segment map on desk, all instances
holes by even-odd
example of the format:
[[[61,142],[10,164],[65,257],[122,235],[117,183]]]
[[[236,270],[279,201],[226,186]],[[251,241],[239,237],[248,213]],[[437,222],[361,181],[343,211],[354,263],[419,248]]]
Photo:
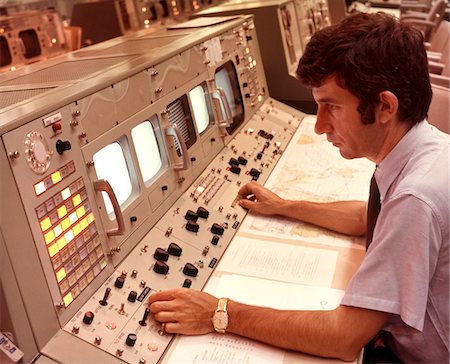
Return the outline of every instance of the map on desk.
[[[265,185],[283,198],[295,200],[305,200],[317,202],[326,202],[338,200],[368,200],[369,184],[375,167],[373,163],[364,158],[348,160],[341,156],[338,149],[328,142],[325,135],[317,135],[314,131],[315,117],[307,117],[303,121],[273,172]],[[266,217],[249,214],[240,229],[238,234],[264,236],[272,239],[287,240],[299,240],[305,242],[347,247],[363,246],[363,239],[339,234],[304,223],[278,217]]]

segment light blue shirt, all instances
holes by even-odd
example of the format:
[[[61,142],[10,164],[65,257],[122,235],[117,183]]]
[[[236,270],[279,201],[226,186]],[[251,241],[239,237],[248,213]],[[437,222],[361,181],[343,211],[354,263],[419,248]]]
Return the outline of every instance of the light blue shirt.
[[[392,313],[391,317],[383,329],[392,333],[392,341],[388,344],[401,360],[408,363],[449,363],[449,272],[450,174],[450,137],[423,121],[412,128],[378,166],[375,176],[380,190],[381,202],[381,210],[375,227],[373,239],[362,265],[351,281],[341,304]]]

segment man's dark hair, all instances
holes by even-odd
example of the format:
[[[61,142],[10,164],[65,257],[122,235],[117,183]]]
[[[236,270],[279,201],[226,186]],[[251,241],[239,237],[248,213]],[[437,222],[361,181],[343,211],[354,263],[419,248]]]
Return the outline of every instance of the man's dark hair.
[[[380,92],[387,90],[395,94],[399,101],[398,115],[400,121],[412,124],[418,123],[426,117],[431,100],[432,94],[429,78],[427,59],[423,37],[420,31],[395,19],[391,16],[383,13],[361,14],[352,15],[344,19],[339,23],[323,29],[314,34],[307,46],[298,66],[297,75],[301,82],[311,87],[319,87],[329,76],[336,75],[339,86],[346,89],[360,100],[360,104],[358,108],[364,124],[373,123],[375,119],[375,110],[380,101],[379,96]]]

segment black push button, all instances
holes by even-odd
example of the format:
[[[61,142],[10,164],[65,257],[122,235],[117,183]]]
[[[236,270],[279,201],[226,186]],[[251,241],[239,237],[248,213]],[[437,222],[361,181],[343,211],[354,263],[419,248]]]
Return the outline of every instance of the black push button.
[[[178,244],[171,242],[167,250],[168,253],[173,256],[177,256],[177,257],[181,256],[182,252],[182,249]]]
[[[245,165],[243,166],[247,165],[247,161],[248,163],[247,159],[242,156],[239,156],[237,160],[240,165]]]
[[[201,207],[198,207],[197,211],[197,215],[202,218],[207,219],[209,216],[209,211],[203,207],[199,206]]]
[[[125,280],[126,279],[122,276],[120,276],[116,278],[114,285],[117,288],[122,288],[124,284]]]
[[[237,165],[232,165],[230,168],[230,172],[234,173],[235,174],[240,174],[241,170],[241,168]]]
[[[219,224],[215,223],[211,226],[211,232],[216,235],[223,235],[224,231],[224,227]]]
[[[249,173],[250,175],[251,176],[256,178],[260,178],[259,177],[261,173],[260,171],[254,168],[252,168]]]
[[[137,297],[137,292],[132,290],[129,294],[127,300],[132,303],[136,301]]]
[[[186,229],[187,230],[193,232],[198,232],[199,228],[199,224],[197,222],[190,220],[188,220],[185,227]]]
[[[188,210],[185,215],[185,219],[187,220],[191,220],[196,222],[197,221],[199,216],[198,215],[197,213],[191,210]]]
[[[216,246],[218,243],[220,238],[218,237],[220,236],[214,235],[211,241],[211,244]]]
[[[160,261],[156,261],[154,265],[153,270],[155,273],[162,274],[167,274],[169,270],[169,266],[164,262]]]
[[[169,259],[169,255],[167,251],[162,248],[157,248],[154,253],[153,257],[157,260],[162,261],[166,261]]]
[[[198,268],[194,266],[194,265],[190,263],[186,263],[183,269],[183,273],[188,276],[192,277],[196,277],[198,274]]]
[[[192,279],[191,281],[190,279],[186,278],[183,283],[182,287],[186,288],[190,288],[192,283]]]

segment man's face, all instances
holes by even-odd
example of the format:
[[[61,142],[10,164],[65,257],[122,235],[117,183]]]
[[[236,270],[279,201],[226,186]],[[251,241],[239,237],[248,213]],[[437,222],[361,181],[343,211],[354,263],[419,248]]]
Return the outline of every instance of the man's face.
[[[321,86],[313,88],[312,92],[314,98],[318,105],[317,120],[314,131],[318,134],[327,134],[327,140],[339,149],[340,153],[344,158],[349,159],[361,157],[373,158],[377,151],[377,147],[380,137],[382,137],[377,129],[377,122],[370,124],[363,124],[360,114],[357,109],[359,105],[359,100],[347,90],[339,86],[336,82],[335,77],[330,77],[325,80]]]

